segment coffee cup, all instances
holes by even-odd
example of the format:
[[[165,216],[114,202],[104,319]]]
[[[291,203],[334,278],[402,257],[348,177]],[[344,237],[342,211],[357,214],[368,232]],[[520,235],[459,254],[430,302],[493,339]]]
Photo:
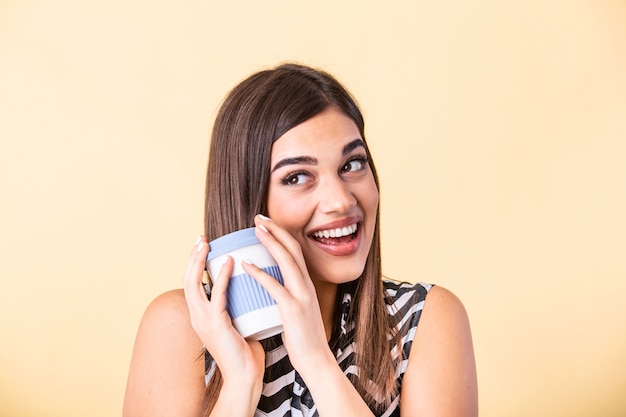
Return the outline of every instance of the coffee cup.
[[[222,236],[208,243],[210,248],[207,258],[206,266],[213,284],[218,277],[220,270],[229,255],[235,262],[226,293],[227,299],[226,308],[237,331],[245,338],[251,340],[262,340],[283,332],[282,322],[277,304],[264,287],[244,271],[241,265],[243,260],[249,261],[273,277],[282,285],[283,279],[277,263],[255,235],[255,228],[247,228]]]

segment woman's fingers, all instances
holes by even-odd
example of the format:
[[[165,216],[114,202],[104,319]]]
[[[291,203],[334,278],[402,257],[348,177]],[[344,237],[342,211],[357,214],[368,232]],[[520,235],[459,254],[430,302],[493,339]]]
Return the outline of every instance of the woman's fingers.
[[[299,243],[286,231],[265,216],[257,215],[254,222],[257,226],[256,235],[280,266],[282,271],[287,273],[291,269],[298,272],[297,276],[308,277],[308,270]],[[296,282],[286,282],[284,284],[288,287]]]
[[[183,283],[185,296],[190,313],[192,324],[199,326],[205,327],[211,310],[213,310],[212,316],[215,317],[226,308],[226,290],[233,267],[233,261],[230,256],[226,258],[217,278],[214,282],[211,292],[211,301],[209,301],[203,284],[202,279],[204,273],[206,260],[209,250],[209,246],[204,237],[200,237],[192,249],[185,273]]]
[[[312,357],[316,350],[322,351],[328,347],[326,334],[319,306],[315,289],[308,275],[300,272],[294,259],[290,257],[286,265],[277,259],[285,282],[284,287],[270,275],[255,265],[247,262],[242,263],[244,271],[258,282],[277,302],[283,325],[283,342],[293,364],[299,363],[306,358]],[[288,252],[282,246],[280,250],[281,255],[277,254],[278,249],[271,255],[278,257]]]
[[[209,252],[209,245],[202,236],[195,244],[190,255],[184,275],[184,291],[190,316],[191,325],[202,342],[211,354],[227,380],[243,381],[244,385],[248,383],[259,384],[262,380],[264,369],[264,351],[260,343],[246,341],[233,326],[231,319],[226,309],[226,292],[234,264],[232,256],[226,257],[217,277],[212,277],[214,284],[211,291],[211,301],[207,297],[202,281],[207,256]]]
[[[288,295],[284,287],[273,277],[255,265],[246,261],[242,262],[242,264],[244,271],[255,279],[262,287],[266,289],[272,298],[276,300],[279,305],[281,304],[283,299]]]
[[[267,217],[262,215],[257,215],[254,220],[256,225],[261,232],[268,234],[275,242],[280,244],[279,246],[283,248],[297,261],[301,259],[304,262],[300,263],[298,262],[299,267],[307,268],[302,257],[302,253],[300,245],[294,237]],[[263,237],[263,233],[257,233],[257,237]],[[272,244],[271,240],[267,243]]]
[[[233,270],[234,264],[233,258],[231,256],[227,256],[217,276],[213,281],[213,286],[211,292],[211,303],[215,305],[218,309],[222,310],[226,308],[226,292],[231,275]]]
[[[284,281],[284,286],[277,282],[275,278],[256,266],[245,262],[242,264],[245,271],[264,287],[277,302],[282,315],[290,315],[317,302],[316,290],[309,276],[299,243],[287,231],[263,216],[259,215],[254,219],[257,226],[256,235],[279,265]],[[314,320],[322,319],[315,314]]]
[[[184,291],[188,306],[195,309],[196,308],[203,305],[207,300],[206,294],[202,282],[205,260],[209,250],[208,245],[204,237],[199,237],[192,250],[186,269],[183,281]]]

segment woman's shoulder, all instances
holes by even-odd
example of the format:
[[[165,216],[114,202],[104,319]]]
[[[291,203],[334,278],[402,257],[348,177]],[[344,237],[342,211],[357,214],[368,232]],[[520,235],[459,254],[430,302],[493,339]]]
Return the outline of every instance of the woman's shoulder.
[[[192,409],[194,413],[200,413],[204,389],[204,364],[200,356],[203,349],[202,343],[193,330],[183,290],[172,290],[159,295],[148,305],[141,321],[135,342],[127,384],[124,407],[124,415],[147,415],[154,413],[172,414],[174,410],[184,415],[184,409]]]
[[[139,361],[143,361],[151,367],[161,367],[173,357],[185,358],[194,363],[203,349],[203,344],[193,329],[183,289],[178,289],[165,292],[159,295],[148,305],[142,318],[137,334],[133,356]]]
[[[460,324],[464,326],[468,325],[468,319],[466,310],[462,302],[456,294],[450,290],[441,286],[435,286],[429,293],[428,300],[424,309],[425,315],[425,321],[431,322],[431,320],[440,324],[447,322],[454,323],[456,325]]]
[[[477,415],[476,373],[470,326],[467,313],[460,299],[452,291],[440,286],[431,288],[424,304],[419,325],[416,330],[410,353],[408,366],[403,382],[401,395],[406,395],[415,400],[401,405],[403,415],[433,414],[435,406],[445,415]],[[455,401],[439,402],[430,400],[444,397],[455,398]]]
[[[183,289],[173,289],[160,294],[151,301],[147,307],[144,316],[150,317],[155,316],[162,319],[168,317],[171,319],[188,319],[189,315],[184,293]]]
[[[200,342],[191,325],[190,317],[183,289],[174,289],[163,293],[154,298],[149,304],[146,309],[140,324],[140,333],[144,333],[149,338],[167,339],[171,337],[182,338]]]

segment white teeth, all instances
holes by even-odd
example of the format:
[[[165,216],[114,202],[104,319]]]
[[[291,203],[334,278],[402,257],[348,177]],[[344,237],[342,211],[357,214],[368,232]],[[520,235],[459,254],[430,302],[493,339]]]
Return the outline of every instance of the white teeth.
[[[314,237],[322,238],[337,238],[349,235],[355,233],[357,229],[357,223],[342,228],[330,229],[326,230],[318,231],[313,234]]]

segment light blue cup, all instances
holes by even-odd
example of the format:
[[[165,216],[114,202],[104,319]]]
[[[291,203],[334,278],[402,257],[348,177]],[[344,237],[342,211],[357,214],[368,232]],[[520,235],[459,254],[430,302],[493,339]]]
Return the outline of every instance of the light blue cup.
[[[237,331],[245,338],[252,340],[262,340],[282,332],[283,328],[277,304],[267,291],[242,269],[241,264],[244,258],[274,277],[282,286],[283,280],[279,267],[274,259],[256,237],[254,228],[247,228],[223,236],[210,242],[210,249],[207,259],[206,266],[212,281],[218,278],[219,272],[227,257],[231,256],[234,261],[234,266],[227,290],[227,310]]]

